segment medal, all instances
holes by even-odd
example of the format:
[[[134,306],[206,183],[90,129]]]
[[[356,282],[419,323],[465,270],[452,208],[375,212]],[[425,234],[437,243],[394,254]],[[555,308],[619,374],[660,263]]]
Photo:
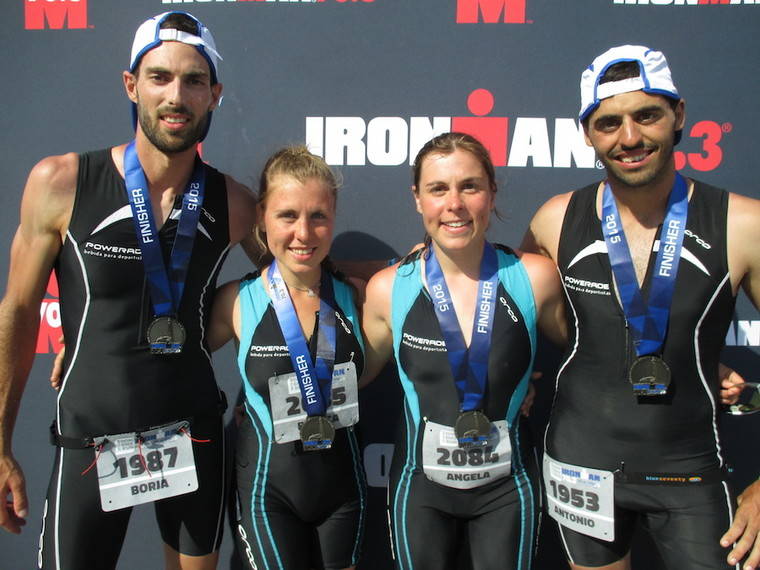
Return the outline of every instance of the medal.
[[[615,198],[608,182],[605,186],[602,198],[602,230],[616,287],[627,325],[638,357],[629,368],[629,379],[637,396],[653,396],[666,394],[671,377],[670,369],[660,356],[664,346],[688,216],[688,188],[682,176],[676,173],[665,211],[665,215],[659,235],[659,243],[651,278],[651,287],[646,303],[641,292]]]
[[[124,157],[125,186],[149,291],[155,317],[148,327],[146,336],[151,354],[179,354],[186,337],[185,329],[173,315],[177,315],[183,294],[205,192],[205,167],[197,154],[190,180],[182,198],[182,205],[172,249],[167,264],[162,253],[161,239],[153,217],[148,183],[138,157],[134,140],[125,148]]]
[[[300,430],[300,437],[305,451],[316,451],[330,448],[335,434],[335,430],[331,422],[324,416],[309,416],[303,424]]]
[[[146,335],[150,346],[150,352],[154,354],[173,354],[180,353],[186,337],[185,329],[178,319],[168,316],[160,316],[154,318],[148,327]]]
[[[427,249],[425,275],[434,310],[444,341],[451,372],[459,399],[459,415],[456,421],[455,432],[460,447],[477,447],[486,445],[491,429],[490,421],[479,409],[483,407],[488,377],[488,363],[494,319],[496,293],[498,286],[498,257],[496,251],[489,243],[485,241],[480,266],[478,285],[477,308],[474,312],[470,346],[466,344],[443,272],[432,246]]]
[[[464,449],[476,447],[481,447],[487,445],[489,436],[491,431],[491,424],[487,416],[482,412],[478,410],[460,412],[455,424],[454,430],[459,446]]]
[[[646,355],[636,359],[631,366],[629,372],[629,379],[633,387],[634,394],[638,396],[656,396],[663,395],[667,392],[670,381],[671,375],[670,369],[663,359],[654,355]]]
[[[327,449],[331,446],[335,431],[334,426],[324,417],[332,398],[332,381],[336,348],[336,314],[333,306],[335,302],[332,278],[327,272],[322,280],[316,352],[313,360],[310,349],[303,334],[297,314],[275,259],[268,270],[272,306],[274,310],[290,355],[291,362],[301,394],[301,403],[308,417],[299,431],[305,450]]]

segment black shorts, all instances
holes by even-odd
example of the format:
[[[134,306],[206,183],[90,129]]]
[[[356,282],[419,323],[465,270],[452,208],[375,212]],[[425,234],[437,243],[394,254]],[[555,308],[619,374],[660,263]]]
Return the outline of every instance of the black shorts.
[[[85,568],[107,569],[115,567],[121,550],[132,508],[106,512],[101,509],[97,470],[94,466],[85,474],[81,474],[95,461],[94,449],[71,449],[58,447],[53,471],[44,508],[38,564],[39,569],[78,570]],[[221,541],[227,477],[225,465],[225,441],[223,420],[220,416],[195,420],[190,427],[194,439],[211,440],[205,443],[193,442],[193,449],[198,478],[198,491],[154,502],[157,521],[163,542],[183,554],[194,556],[207,555],[217,550]]]
[[[641,523],[651,536],[667,568],[677,568],[681,570],[713,570],[726,567],[727,550],[720,546],[719,541],[732,522],[734,509],[734,498],[726,482],[719,482],[689,486],[623,483],[615,482],[615,541],[608,542],[587,536],[559,525],[560,536],[568,559],[573,564],[592,567],[607,565],[622,559],[630,550],[636,524]]]
[[[366,503],[366,484],[357,440],[353,428],[338,429],[332,450],[305,452],[300,450],[300,442],[281,444],[271,442],[262,425],[246,416],[239,430],[236,446],[237,518],[237,546],[246,568],[283,568],[287,570],[308,570],[313,568],[340,569],[357,565],[362,541]]]
[[[535,458],[530,459],[528,468],[523,468],[509,477],[472,489],[455,489],[430,481],[420,468],[410,474],[405,468],[391,478],[389,489],[389,517],[391,521],[392,543],[397,568],[420,570],[454,570],[459,567],[459,560],[469,552],[472,567],[481,570],[527,570],[531,568],[537,539],[537,525],[541,510]]]

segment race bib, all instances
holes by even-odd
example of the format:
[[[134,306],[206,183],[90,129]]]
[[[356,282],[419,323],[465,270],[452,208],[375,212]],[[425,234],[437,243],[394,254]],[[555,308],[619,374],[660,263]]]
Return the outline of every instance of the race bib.
[[[563,526],[589,536],[610,542],[614,540],[614,476],[612,472],[576,466],[554,460],[545,453],[543,464],[543,475],[548,503],[547,505],[550,516]]]
[[[270,377],[268,381],[273,424],[274,438],[277,443],[286,443],[300,439],[300,429],[306,419],[307,415],[302,404],[301,393],[295,373]],[[335,364],[333,371],[331,404],[327,408],[325,415],[336,429],[348,427],[357,423],[359,418],[358,391],[356,369],[354,362]]]
[[[138,435],[134,433],[107,435],[95,442],[103,441],[102,450],[96,451],[98,480],[102,509],[107,512],[196,491],[198,485],[188,421],[184,421],[139,433],[143,441],[138,446]]]
[[[468,489],[478,487],[507,476],[511,473],[511,445],[505,420],[491,422],[491,432],[486,446],[466,449],[459,447],[453,427],[443,425],[430,421],[426,422],[422,449],[423,471],[430,480],[445,486],[460,489]]]

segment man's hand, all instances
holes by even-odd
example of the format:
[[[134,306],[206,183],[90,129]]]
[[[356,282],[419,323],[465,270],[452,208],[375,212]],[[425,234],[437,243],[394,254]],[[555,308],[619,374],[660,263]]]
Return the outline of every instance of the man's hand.
[[[59,343],[63,345],[56,357],[51,371],[50,382],[52,388],[57,391],[60,389],[62,383],[63,361],[64,363],[65,350],[64,337],[62,334],[59,339]]]
[[[0,499],[4,504],[0,506],[0,528],[18,535],[21,531],[21,527],[25,525],[28,512],[28,505],[23,472],[13,457],[4,455],[0,460]]]
[[[735,371],[721,363],[719,366],[719,378],[721,382],[720,400],[723,405],[732,405],[737,403],[740,395],[745,386],[744,385],[745,381],[743,377]]]
[[[533,381],[540,379],[542,376],[542,372],[538,371],[533,371],[530,380],[527,393],[520,407],[520,412],[524,417],[528,417],[533,404],[535,399],[536,391]]]
[[[757,481],[746,489],[739,497],[737,501],[739,506],[735,515],[733,523],[721,540],[721,546],[727,548],[736,543],[727,558],[727,563],[732,566],[737,564],[746,556],[742,570],[756,570],[760,561],[760,481]]]

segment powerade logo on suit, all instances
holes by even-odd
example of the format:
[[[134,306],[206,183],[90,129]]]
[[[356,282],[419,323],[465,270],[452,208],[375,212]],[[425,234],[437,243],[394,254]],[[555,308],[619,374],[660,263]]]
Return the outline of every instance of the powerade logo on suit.
[[[725,5],[760,5],[760,0],[613,0],[613,4],[636,5],[665,5],[688,6]]]
[[[432,137],[450,131],[457,131],[471,134],[480,140],[488,149],[495,166],[527,167],[525,166],[568,168],[574,165],[580,168],[593,168],[597,166],[593,148],[586,145],[581,126],[575,118],[560,118],[520,117],[488,116],[494,108],[494,96],[487,89],[476,89],[469,94],[466,105],[472,116],[448,117],[444,116],[424,117],[376,117],[369,119],[358,117],[305,117],[305,140],[311,151],[323,157],[329,165],[354,165],[397,166],[407,162],[411,164],[420,148]]]
[[[529,23],[526,19],[526,0],[456,0],[456,24],[494,23],[521,24]]]
[[[25,30],[59,29],[88,29],[87,8],[87,0],[24,0]]]

